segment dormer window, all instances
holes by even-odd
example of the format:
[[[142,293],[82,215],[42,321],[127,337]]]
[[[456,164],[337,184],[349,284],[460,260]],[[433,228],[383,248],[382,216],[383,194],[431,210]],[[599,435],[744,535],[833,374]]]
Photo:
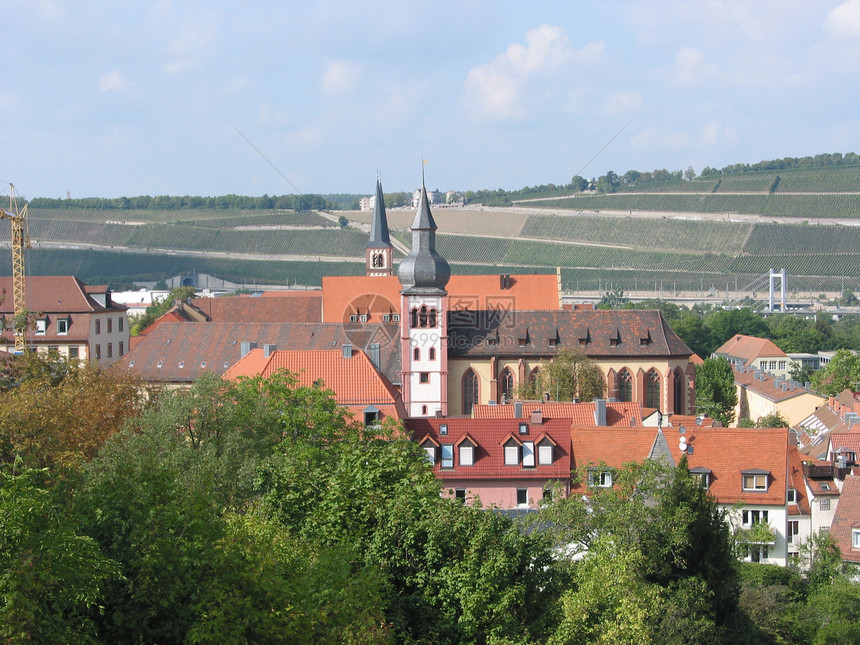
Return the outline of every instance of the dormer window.
[[[47,318],[43,318],[39,319],[36,319],[35,324],[35,335],[45,335],[47,328]]]
[[[69,322],[70,322],[68,318],[61,318],[57,320],[57,335],[67,335],[69,330]]]
[[[706,468],[696,467],[698,468],[691,468],[689,472],[694,479],[698,481],[699,485],[704,489],[708,489],[711,481],[712,471]]]
[[[363,314],[359,316],[359,322],[365,323],[368,322],[368,316],[367,314]]]
[[[860,528],[852,528],[852,549],[860,549]]]
[[[588,474],[588,485],[591,487],[595,487],[608,488],[612,486],[612,474],[611,470],[607,470],[589,469]]]
[[[528,423],[522,422],[523,423],[519,423],[519,434],[523,435],[528,433],[529,426]]]
[[[441,468],[454,468],[454,444],[441,444]]]
[[[459,441],[457,445],[459,453],[459,466],[474,466],[476,445],[467,435]]]
[[[517,466],[520,462],[520,443],[511,436],[504,444],[504,464],[507,466]]]
[[[554,445],[552,441],[549,437],[546,437],[538,443],[538,465],[552,465],[554,458]]]
[[[358,322],[358,315],[356,314],[351,314],[349,317],[349,322],[356,323],[354,322]]]
[[[436,464],[439,445],[432,437],[426,437],[420,444],[424,451],[427,461],[432,465]]]
[[[770,474],[769,471],[755,469],[751,470],[742,471],[742,486],[744,491],[759,492],[766,492],[768,487]]]
[[[798,491],[790,487],[787,491],[787,503],[798,504]]]

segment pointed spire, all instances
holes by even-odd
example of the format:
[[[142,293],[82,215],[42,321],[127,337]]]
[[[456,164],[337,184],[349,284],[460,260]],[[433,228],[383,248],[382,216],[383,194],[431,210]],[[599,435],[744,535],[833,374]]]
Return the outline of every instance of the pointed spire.
[[[431,212],[422,173],[422,184],[419,203],[411,228],[412,232],[412,250],[401,262],[398,272],[403,294],[446,294],[445,287],[450,277],[450,264],[435,251],[435,233],[437,228]]]
[[[371,223],[370,234],[367,248],[390,248],[391,245],[383,194],[380,177],[377,177],[374,211]]]

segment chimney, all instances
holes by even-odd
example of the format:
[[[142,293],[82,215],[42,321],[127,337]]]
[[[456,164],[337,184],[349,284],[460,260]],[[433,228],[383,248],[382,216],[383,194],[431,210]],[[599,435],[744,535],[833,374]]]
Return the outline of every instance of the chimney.
[[[519,402],[515,402],[514,407],[514,417],[517,418],[522,418],[523,412],[522,402],[517,401]]]
[[[256,342],[242,341],[240,347],[240,358],[245,357],[252,349],[256,349],[258,347],[258,343]]]
[[[595,425],[599,427],[603,427],[607,426],[607,419],[606,400],[601,398],[594,399],[594,411]]]
[[[270,357],[272,353],[276,351],[277,349],[277,345],[271,344],[264,344],[263,346],[264,356],[266,357]]]
[[[351,343],[344,343],[342,346],[342,357],[348,359],[352,357],[353,352]]]
[[[380,369],[380,343],[370,343],[368,346],[368,357],[373,366],[378,370]]]
[[[530,425],[540,425],[543,423],[543,419],[542,410],[538,408],[532,411],[530,419]]]

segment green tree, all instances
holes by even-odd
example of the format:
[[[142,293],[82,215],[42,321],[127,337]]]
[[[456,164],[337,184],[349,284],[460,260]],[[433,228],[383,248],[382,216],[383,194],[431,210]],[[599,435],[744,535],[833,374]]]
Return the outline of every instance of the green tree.
[[[761,428],[785,428],[789,427],[789,421],[778,411],[774,412],[774,413],[763,416],[756,420],[755,426]]]
[[[95,642],[95,627],[89,616],[90,610],[103,600],[106,582],[119,576],[119,567],[103,555],[93,540],[78,533],[73,520],[66,515],[43,484],[48,472],[22,468],[20,462],[13,468],[7,467],[0,469],[0,589],[0,642],[84,643]]]
[[[176,287],[170,291],[166,297],[161,301],[147,307],[146,312],[139,316],[131,318],[129,322],[131,335],[137,335],[174,306],[177,300],[183,300],[196,296],[196,289],[192,287]]]
[[[705,320],[705,324],[710,330],[714,347],[717,348],[737,334],[761,337],[769,336],[770,329],[764,318],[746,307],[737,309],[717,310],[709,313]]]
[[[690,349],[700,357],[705,358],[709,357],[718,346],[714,344],[711,338],[710,330],[706,328],[701,317],[693,312],[685,312],[680,318],[671,323],[672,328]]]
[[[855,390],[860,384],[860,358],[848,349],[839,349],[825,368],[813,374],[811,382],[812,388],[822,395],[829,396],[835,396],[847,389]]]
[[[606,389],[605,379],[601,370],[592,360],[579,350],[568,348],[560,351],[554,359],[542,361],[536,377],[532,382],[521,385],[517,395],[521,398],[530,399],[542,399],[544,393],[549,393],[550,399],[558,401],[569,401],[575,399],[589,401],[603,396]]]
[[[706,358],[696,369],[696,405],[698,412],[707,414],[727,427],[731,425],[735,417],[734,410],[737,404],[737,392],[732,368],[727,359],[723,357]]]

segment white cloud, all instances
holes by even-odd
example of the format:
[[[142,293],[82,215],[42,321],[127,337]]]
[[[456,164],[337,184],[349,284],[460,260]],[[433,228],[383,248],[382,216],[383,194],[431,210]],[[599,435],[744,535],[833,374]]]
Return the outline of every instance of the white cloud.
[[[353,91],[359,84],[361,75],[359,66],[354,62],[342,60],[330,62],[323,74],[321,81],[321,87],[324,92],[330,95],[344,94]]]
[[[604,48],[603,42],[590,43],[578,51],[571,48],[569,40],[563,28],[544,24],[525,33],[526,44],[515,43],[511,45],[493,61],[476,67],[469,71],[464,85],[470,110],[475,114],[501,120],[518,119],[526,116],[527,110],[522,103],[523,87],[530,79],[543,76],[563,67],[572,60],[591,62],[600,57]]]
[[[648,149],[663,149],[670,148],[674,149],[686,147],[689,142],[689,138],[687,134],[682,132],[662,132],[652,128],[644,130],[634,135],[631,139],[631,143],[634,147]]]
[[[616,114],[638,110],[643,107],[644,103],[643,99],[640,93],[636,91],[621,93],[616,93],[609,98],[606,104],[606,111],[611,114]]]
[[[215,43],[215,28],[200,24],[202,25],[186,25],[180,31],[179,35],[168,44],[166,51],[172,59],[165,65],[164,69],[167,73],[175,74],[199,68]]]
[[[704,144],[709,145],[714,145],[725,142],[734,143],[737,141],[737,136],[735,131],[732,127],[723,125],[718,123],[710,123],[703,128],[701,139]]]
[[[125,90],[127,87],[127,83],[125,77],[120,73],[116,71],[113,71],[97,79],[99,87],[102,92],[119,92]]]
[[[856,39],[860,38],[860,0],[848,0],[829,11],[825,23],[828,29],[837,37],[849,39]]]
[[[698,49],[691,47],[683,47],[677,52],[675,63],[675,71],[674,78],[676,82],[684,85],[696,83],[701,83],[710,81],[720,77],[721,75],[717,66],[707,61],[705,53]]]

